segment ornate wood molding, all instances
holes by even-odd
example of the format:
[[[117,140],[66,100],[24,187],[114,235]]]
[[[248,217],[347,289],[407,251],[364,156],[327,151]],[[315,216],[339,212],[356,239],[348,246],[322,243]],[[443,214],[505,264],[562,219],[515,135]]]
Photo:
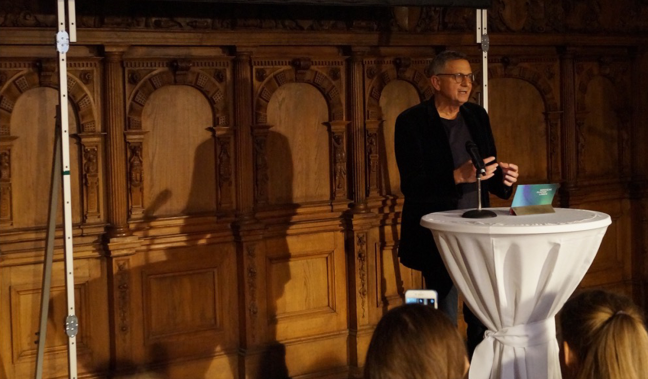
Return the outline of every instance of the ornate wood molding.
[[[539,64],[537,67],[533,67],[533,63],[522,64],[513,58],[507,57],[501,58],[501,65],[493,64],[489,67],[489,79],[504,78],[510,78],[519,79],[527,82],[534,86],[540,94],[544,102],[546,112],[555,112],[560,109],[559,104],[556,98],[556,90],[552,84],[548,81],[546,74],[537,70],[543,70],[543,65]],[[481,72],[479,69],[476,73],[477,77],[481,77]],[[531,64],[531,68],[526,66]]]
[[[257,294],[257,275],[258,271],[256,259],[256,244],[248,244],[245,246],[246,256],[245,262],[247,262],[246,269],[246,281],[248,294],[247,309],[248,315],[250,322],[250,332],[251,340],[254,341],[257,339],[257,316],[259,312]]]
[[[380,180],[380,172],[379,170],[381,157],[380,154],[381,149],[379,145],[380,143],[379,133],[383,122],[382,120],[367,120],[365,124],[367,132],[365,149],[367,157],[367,189],[369,197],[375,197],[380,196],[382,190],[379,186]]]
[[[11,182],[12,162],[11,153],[15,137],[11,136],[10,122],[15,104],[24,93],[35,88],[47,87],[57,89],[59,85],[58,73],[58,67],[54,59],[27,61],[0,62],[0,78],[4,85],[0,94],[0,155],[2,172],[0,178],[0,224],[9,226],[13,224],[13,218],[12,214],[13,204],[12,186]],[[94,133],[97,129],[96,116],[98,112],[92,91],[95,85],[93,79],[94,73],[98,68],[97,59],[81,61],[71,60],[68,64],[68,72],[67,81],[69,101],[75,110],[81,133]],[[89,200],[91,204],[98,203],[100,192],[96,186],[93,193],[84,190],[83,203],[87,205]],[[95,222],[102,220],[97,205],[96,216]],[[100,179],[97,175],[93,182],[98,185]],[[83,222],[88,222],[86,217]],[[93,199],[87,197],[92,195]]]
[[[129,217],[132,219],[140,219],[144,216],[144,212],[146,207],[144,195],[145,176],[144,167],[144,156],[143,147],[144,137],[147,132],[139,130],[126,131],[127,151],[127,159],[128,165],[127,169],[128,177],[127,183],[129,206]]]
[[[413,85],[417,91],[421,100],[429,99],[433,95],[433,90],[425,71],[431,61],[430,59],[402,57],[395,58],[368,58],[364,60],[365,91],[368,94],[366,102],[366,120],[382,120],[382,112],[380,108],[380,97],[385,86],[394,80],[403,80]]]
[[[337,121],[333,122],[326,122],[329,132],[330,160],[331,176],[331,201],[346,200],[347,188],[347,155],[346,136],[347,128],[349,123],[345,121]]]
[[[123,335],[127,335],[130,331],[130,276],[129,272],[130,268],[130,258],[123,259],[114,260],[117,267],[117,271],[115,275],[116,288],[114,289],[117,295],[117,305],[116,309],[118,318],[117,332]]]
[[[548,162],[547,169],[548,167],[547,177],[552,181],[557,181],[561,177],[560,173],[561,167],[561,151],[560,124],[562,113],[561,111],[549,111],[544,113],[546,125],[547,125],[547,132],[549,148],[548,155]]]
[[[253,60],[255,85],[254,107],[256,124],[267,124],[267,106],[275,91],[280,87],[288,83],[304,83],[311,84],[321,92],[327,102],[329,113],[329,121],[343,121],[344,111],[341,90],[342,86],[340,73],[345,63],[341,60],[312,60],[308,58],[296,58],[292,60],[283,59],[271,60],[257,59]]]
[[[269,177],[268,173],[269,167],[268,167],[266,150],[268,133],[272,125],[264,124],[261,124],[252,126],[253,140],[254,183],[255,195],[255,206],[265,206],[268,202],[268,185]]]
[[[13,142],[18,138],[16,137],[4,136],[0,135],[0,225],[7,226],[13,226],[13,220],[12,183],[11,181],[12,175],[12,162],[11,153]]]
[[[83,217],[85,223],[92,223],[101,222],[103,218],[102,213],[101,195],[103,192],[101,169],[103,166],[101,158],[102,154],[102,139],[101,134],[95,133],[80,133],[76,135],[79,139],[82,147],[81,161],[83,185]]]
[[[218,189],[218,203],[217,205],[219,212],[228,212],[234,210],[234,193],[233,186],[235,182],[235,174],[233,152],[234,154],[234,130],[230,127],[216,127],[211,129],[216,142],[215,156],[217,169],[216,174],[216,178]]]
[[[358,233],[356,236],[356,242],[357,246],[356,251],[356,258],[358,262],[358,273],[360,282],[358,288],[358,294],[361,300],[362,314],[362,318],[366,317],[367,286],[367,253],[366,249],[367,241],[367,233]]]
[[[153,92],[165,86],[177,84],[190,86],[201,92],[209,102],[212,109],[213,126],[229,126],[229,99],[226,95],[229,84],[229,59],[208,61],[198,60],[176,60],[172,61],[162,60],[133,60],[124,62],[126,81],[128,126],[129,130],[141,130],[141,116],[144,106]]]

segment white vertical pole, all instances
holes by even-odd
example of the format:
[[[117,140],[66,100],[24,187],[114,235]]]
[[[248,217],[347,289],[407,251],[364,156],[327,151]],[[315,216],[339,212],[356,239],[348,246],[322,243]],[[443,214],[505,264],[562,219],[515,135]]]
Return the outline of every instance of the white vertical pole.
[[[482,107],[488,111],[488,61],[489,39],[487,31],[487,9],[478,9],[476,19],[476,34],[477,32],[476,42],[481,44],[482,56]]]
[[[70,173],[69,142],[70,138],[69,131],[68,104],[67,71],[67,59],[66,54],[69,48],[69,36],[66,30],[66,17],[65,0],[57,0],[58,16],[58,22],[57,45],[59,65],[59,104],[61,117],[60,122],[62,152],[61,157],[62,161],[63,195],[64,242],[65,264],[65,277],[67,313],[66,322],[66,333],[68,337],[68,366],[70,379],[77,379],[77,352],[76,337],[78,330],[78,319],[75,314],[74,277],[73,256],[72,229],[71,190]],[[71,31],[76,39],[74,10],[72,6]]]

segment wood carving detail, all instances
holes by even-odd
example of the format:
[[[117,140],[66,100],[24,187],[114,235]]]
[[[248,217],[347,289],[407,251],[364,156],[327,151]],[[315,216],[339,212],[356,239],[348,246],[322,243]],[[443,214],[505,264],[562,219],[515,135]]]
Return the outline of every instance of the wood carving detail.
[[[392,8],[382,7],[330,7],[334,12],[307,12],[297,7],[286,7],[281,14],[257,16],[264,12],[257,4],[243,5],[244,12],[232,12],[231,5],[225,4],[206,12],[205,7],[192,7],[170,17],[153,14],[146,16],[112,16],[112,14],[128,14],[127,4],[111,3],[104,12],[87,14],[81,11],[77,14],[77,24],[84,28],[104,28],[166,30],[235,31],[260,31],[275,30],[299,32],[325,32],[330,31],[359,32],[401,32],[411,33],[474,30],[474,9],[458,7],[411,7],[397,6]],[[616,8],[604,2],[568,1],[561,2],[541,0],[495,0],[489,10],[488,28],[493,32],[507,33],[522,32],[547,33],[581,32],[635,32],[648,31],[648,24],[641,16],[645,2],[641,0],[626,0]],[[4,11],[0,20],[0,27],[20,27],[43,28],[56,26],[56,11],[40,2],[19,3],[10,1],[3,4]],[[236,14],[248,14],[247,18],[235,17]]]
[[[119,326],[118,324],[118,331],[124,336],[129,333],[130,293],[130,286],[129,261],[126,259],[116,261],[117,268],[116,279],[117,286],[116,290],[117,294],[117,309]]]
[[[358,233],[356,241],[356,257],[358,264],[357,273],[360,285],[357,289],[361,302],[362,314],[362,318],[366,317],[367,284],[367,254],[366,249],[367,233]]]
[[[378,196],[380,193],[379,184],[379,170],[380,156],[379,152],[378,123],[367,123],[366,148],[367,155],[366,160],[368,169],[367,182],[368,192],[369,196]]]
[[[130,216],[132,218],[137,218],[143,216],[144,210],[143,183],[144,185],[143,160],[142,143],[138,142],[128,142],[128,149],[129,154],[128,163],[128,184]]]
[[[129,84],[128,125],[129,130],[142,130],[141,120],[143,109],[149,98],[154,92],[164,86],[177,84],[190,86],[201,92],[209,102],[212,110],[213,126],[229,126],[229,110],[227,92],[227,73],[222,67],[229,68],[229,62],[211,61],[201,61],[177,60],[172,62],[156,61],[146,62],[134,61],[126,62],[126,75]]]
[[[9,148],[0,150],[0,225],[13,225],[12,214],[12,195],[11,172],[11,150]]]
[[[429,64],[429,60],[423,59],[413,59],[405,57],[401,57],[392,60],[384,59],[370,59],[364,61],[365,67],[365,76],[369,79],[367,89],[368,97],[367,101],[366,116],[367,120],[378,120],[382,119],[382,111],[380,107],[380,99],[383,90],[387,84],[394,80],[403,80],[413,85],[416,89],[422,101],[429,98],[433,95],[433,90],[427,77],[424,72],[425,68]]]
[[[233,187],[233,176],[232,143],[232,139],[230,135],[225,135],[217,137],[217,149],[218,183],[219,193],[218,202],[218,208],[221,210],[231,210],[233,206],[232,198],[233,194],[232,185]]]
[[[578,165],[577,172],[579,176],[584,176],[587,172],[585,160],[585,152],[586,138],[585,134],[586,120],[587,112],[583,111],[579,111],[576,116],[576,143],[577,161]]]
[[[266,153],[267,134],[263,134],[255,136],[254,141],[254,160],[255,182],[255,200],[258,205],[264,205],[268,203],[268,183],[269,179],[267,158]]]
[[[98,158],[98,153],[99,149],[97,145],[90,145],[86,146],[83,146],[83,175],[84,197],[84,221],[87,222],[98,221],[101,219],[100,206],[100,194]]]
[[[552,111],[550,112],[545,112],[545,119],[549,140],[549,147],[548,145],[549,153],[547,158],[548,160],[547,164],[548,170],[547,177],[551,180],[557,180],[553,178],[559,178],[561,164],[560,155],[560,129],[561,111]]]
[[[34,88],[47,87],[58,89],[59,82],[57,66],[55,60],[43,60],[30,65],[27,70],[20,70],[18,74],[10,79],[13,85],[5,86],[0,95],[0,108],[8,114],[0,114],[0,135],[10,135],[9,122],[14,106],[22,94]],[[92,75],[88,68],[96,68],[96,62],[81,62],[70,63],[67,80],[68,88],[68,101],[74,105],[81,132],[92,132],[96,130],[96,115],[98,111],[91,91],[92,79],[85,85],[78,84],[80,80],[74,77],[75,72],[82,75]]]
[[[347,164],[345,142],[344,134],[339,133],[332,136],[334,155],[334,198],[340,198],[345,196],[346,192],[346,183],[347,173],[346,166]]]
[[[340,89],[337,83],[338,79],[331,78],[327,73],[319,70],[318,62],[313,62],[308,59],[300,58],[287,63],[293,66],[293,69],[286,68],[280,69],[273,72],[266,72],[270,70],[261,68],[257,68],[255,78],[262,83],[256,92],[255,105],[255,115],[257,124],[263,124],[267,123],[267,107],[274,92],[281,86],[288,83],[293,83],[297,82],[311,84],[323,94],[328,105],[330,121],[343,120],[344,111]],[[260,80],[259,73],[262,69],[265,75],[264,80]],[[327,71],[332,73],[331,69],[340,67],[334,66]],[[338,62],[332,62],[328,65],[338,64]]]
[[[489,69],[489,76],[491,79],[502,78],[508,78],[519,79],[528,82],[536,88],[544,101],[546,111],[551,112],[559,111],[559,104],[555,96],[554,86],[550,83],[542,73],[521,64],[520,60],[511,58],[503,59],[502,65],[492,65]],[[477,71],[476,75],[481,78],[481,72]]]
[[[256,340],[256,321],[258,313],[257,292],[257,275],[256,254],[255,250],[257,245],[252,244],[246,245],[246,260],[247,262],[246,277],[248,293],[248,304],[247,308],[251,325],[251,334],[252,340]]]

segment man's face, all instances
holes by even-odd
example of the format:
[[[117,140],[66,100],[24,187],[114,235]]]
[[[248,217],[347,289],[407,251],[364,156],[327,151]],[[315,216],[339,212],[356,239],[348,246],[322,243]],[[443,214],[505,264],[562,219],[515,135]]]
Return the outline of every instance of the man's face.
[[[457,106],[460,106],[469,100],[472,87],[472,82],[467,78],[461,78],[461,83],[457,83],[455,77],[451,75],[438,75],[438,74],[431,77],[431,82],[436,91],[435,96],[440,97],[445,101]],[[446,62],[445,68],[441,74],[455,74],[459,73],[464,74],[469,74],[473,72],[468,61],[466,60],[454,60]]]

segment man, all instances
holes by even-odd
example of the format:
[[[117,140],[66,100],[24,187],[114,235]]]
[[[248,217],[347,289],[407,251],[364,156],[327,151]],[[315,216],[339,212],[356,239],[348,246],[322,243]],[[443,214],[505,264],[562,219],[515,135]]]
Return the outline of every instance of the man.
[[[428,213],[457,209],[476,208],[478,204],[476,180],[476,170],[465,147],[467,141],[473,141],[478,147],[486,165],[486,173],[481,175],[482,191],[482,206],[489,207],[489,191],[502,199],[510,198],[512,186],[518,179],[518,168],[515,164],[495,161],[497,155],[488,115],[481,106],[468,102],[474,78],[470,65],[464,54],[452,51],[446,51],[436,56],[431,65],[432,73],[430,80],[435,92],[433,98],[406,110],[397,117],[395,129],[395,152],[401,179],[401,190],[405,197],[402,216],[399,256],[403,265],[422,272],[427,288],[437,290],[439,299],[439,307],[456,325],[458,295],[441,258],[430,231],[420,225],[420,218]],[[470,357],[476,345],[482,340],[485,328],[464,304],[464,318],[468,324],[468,348]]]

